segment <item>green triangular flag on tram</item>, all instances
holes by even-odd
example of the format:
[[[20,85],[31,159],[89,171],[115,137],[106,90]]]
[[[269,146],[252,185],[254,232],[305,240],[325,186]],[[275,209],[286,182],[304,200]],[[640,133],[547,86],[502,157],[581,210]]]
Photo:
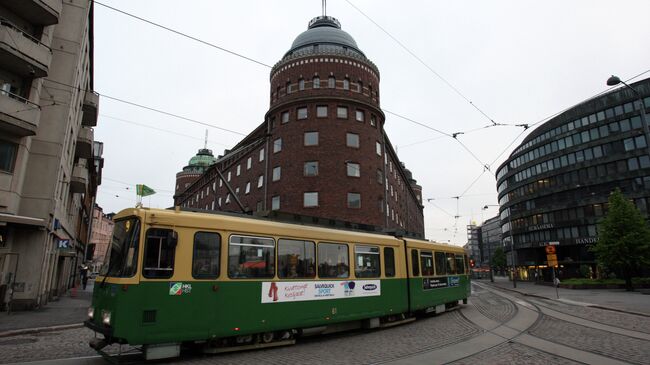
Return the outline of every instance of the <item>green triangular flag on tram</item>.
[[[143,184],[137,184],[136,187],[136,192],[138,196],[143,196],[141,197],[152,195],[156,193],[153,189]]]

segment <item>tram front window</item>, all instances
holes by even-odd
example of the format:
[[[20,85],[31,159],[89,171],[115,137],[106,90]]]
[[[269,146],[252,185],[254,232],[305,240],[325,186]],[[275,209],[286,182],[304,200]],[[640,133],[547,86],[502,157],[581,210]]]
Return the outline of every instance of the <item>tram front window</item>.
[[[115,277],[132,277],[136,272],[137,266],[140,226],[140,222],[136,217],[115,221],[109,256],[108,264],[103,267],[101,275]]]

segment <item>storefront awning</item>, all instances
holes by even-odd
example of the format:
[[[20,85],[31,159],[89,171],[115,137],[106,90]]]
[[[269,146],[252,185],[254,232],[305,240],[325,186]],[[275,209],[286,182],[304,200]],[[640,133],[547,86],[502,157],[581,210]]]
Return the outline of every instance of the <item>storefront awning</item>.
[[[8,214],[0,213],[0,224],[7,223],[27,225],[42,227],[46,226],[45,220],[40,218],[34,218],[25,216],[13,215]]]

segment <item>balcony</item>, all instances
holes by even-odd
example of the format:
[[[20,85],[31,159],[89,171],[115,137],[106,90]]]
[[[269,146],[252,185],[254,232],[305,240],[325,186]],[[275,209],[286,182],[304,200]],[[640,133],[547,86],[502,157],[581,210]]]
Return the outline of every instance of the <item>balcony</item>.
[[[97,125],[98,113],[99,95],[93,91],[86,91],[84,98],[82,110],[83,112],[82,121],[82,125],[87,126],[93,127]]]
[[[74,193],[86,193],[86,187],[88,180],[88,171],[85,165],[85,160],[80,160],[80,162],[76,164],[73,169],[73,173],[70,182],[70,191]]]
[[[61,13],[62,5],[62,0],[2,0],[0,3],[4,6],[24,19],[35,25],[47,26],[50,25],[57,24]]]
[[[75,152],[75,157],[80,158],[88,159],[92,158],[93,150],[93,142],[94,132],[91,128],[85,127],[81,127],[78,134],[77,138],[77,142]]]
[[[3,19],[0,19],[0,65],[4,68],[20,76],[33,78],[47,76],[50,63],[51,63],[52,53],[50,48],[43,44],[37,39],[18,28],[14,24]]]
[[[39,124],[40,114],[40,107],[36,104],[32,103],[26,99],[6,91],[0,91],[0,132],[7,132],[21,137],[35,135]],[[6,133],[0,133],[3,135]]]

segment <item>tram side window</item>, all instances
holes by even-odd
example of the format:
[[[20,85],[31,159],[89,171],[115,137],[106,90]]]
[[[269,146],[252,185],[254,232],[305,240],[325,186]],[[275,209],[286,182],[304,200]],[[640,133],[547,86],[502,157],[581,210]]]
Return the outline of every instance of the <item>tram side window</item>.
[[[324,243],[318,243],[318,260],[319,264],[318,269],[318,275],[322,278],[345,278],[349,277],[349,263],[348,246],[344,244]]]
[[[465,272],[464,258],[463,255],[456,255],[455,257],[456,263],[456,267],[458,275],[459,274],[464,274]]]
[[[435,263],[436,275],[446,275],[447,273],[446,264],[447,264],[446,260],[445,253],[441,252],[435,252]]]
[[[110,250],[109,263],[102,268],[102,275],[117,277],[131,277],[136,274],[137,269],[138,253],[140,230],[140,221],[136,218],[129,218],[131,219],[120,220],[115,223]]]
[[[469,266],[469,262],[468,257],[467,255],[463,255],[464,259],[465,267],[465,272],[470,273]]]
[[[419,276],[419,267],[418,250],[414,249],[411,250],[411,254],[412,272],[413,276]]]
[[[420,258],[422,273],[423,276],[434,276],[433,255],[431,251],[421,251],[420,254]]]
[[[146,235],[144,255],[144,261],[143,276],[147,278],[169,278],[173,275],[174,267],[175,252],[177,240],[175,232],[168,229],[149,229]]]
[[[278,239],[278,276],[281,278],[314,278],[316,274],[315,261],[315,243],[310,241],[295,240],[287,239]]]
[[[197,232],[194,237],[193,258],[192,274],[194,278],[205,279],[217,278],[220,270],[220,260],[221,238],[219,234],[207,232]]]
[[[394,277],[395,275],[395,264],[394,249],[391,247],[385,247],[384,250],[384,261],[385,273],[386,277]]]
[[[356,260],[355,271],[356,278],[373,278],[380,277],[381,273],[380,266],[380,252],[378,247],[366,246],[355,246],[355,256]]]
[[[229,245],[228,274],[230,278],[272,278],[275,274],[275,242],[272,238],[244,236],[234,235],[230,237]]]
[[[456,265],[455,258],[453,253],[448,253],[446,254],[447,258],[447,273],[450,274],[456,274]]]

